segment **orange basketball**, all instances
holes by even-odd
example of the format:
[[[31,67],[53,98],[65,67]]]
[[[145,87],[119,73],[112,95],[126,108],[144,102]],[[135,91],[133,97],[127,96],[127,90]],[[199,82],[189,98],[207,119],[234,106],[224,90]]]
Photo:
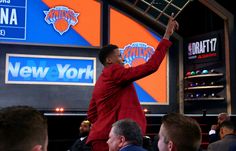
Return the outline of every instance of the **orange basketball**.
[[[61,18],[63,19],[58,19],[55,23],[54,25],[56,29],[60,32],[62,32],[68,29],[68,23],[65,19]]]

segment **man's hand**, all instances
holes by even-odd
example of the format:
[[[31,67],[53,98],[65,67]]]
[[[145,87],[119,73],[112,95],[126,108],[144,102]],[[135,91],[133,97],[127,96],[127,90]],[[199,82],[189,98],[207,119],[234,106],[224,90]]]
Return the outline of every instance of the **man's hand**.
[[[218,125],[212,125],[211,128],[211,130],[217,130],[218,129]]]
[[[218,125],[212,125],[211,128],[210,132],[209,130],[209,135],[216,134],[216,130],[218,129]]]
[[[174,19],[174,13],[172,13],[170,18],[169,19],[167,27],[164,35],[163,39],[168,39],[168,41],[170,37],[174,32],[176,30],[178,30],[179,26],[178,22]]]

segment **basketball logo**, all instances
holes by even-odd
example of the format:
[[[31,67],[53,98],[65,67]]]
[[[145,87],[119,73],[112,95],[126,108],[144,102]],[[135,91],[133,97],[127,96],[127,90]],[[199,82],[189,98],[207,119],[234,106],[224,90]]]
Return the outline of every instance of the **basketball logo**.
[[[68,8],[63,6],[57,6],[55,7],[48,10],[50,11],[44,11],[45,15],[45,21],[49,24],[53,24],[54,29],[61,35],[67,31],[68,31],[71,25],[74,26],[76,25],[78,21],[77,17],[79,16],[79,13],[75,13],[74,10]]]
[[[144,63],[147,62],[154,52],[156,50],[153,47],[145,43],[139,42],[134,42],[134,43],[126,45],[123,49],[120,49],[121,54],[124,59],[124,66],[127,67],[134,67]]]

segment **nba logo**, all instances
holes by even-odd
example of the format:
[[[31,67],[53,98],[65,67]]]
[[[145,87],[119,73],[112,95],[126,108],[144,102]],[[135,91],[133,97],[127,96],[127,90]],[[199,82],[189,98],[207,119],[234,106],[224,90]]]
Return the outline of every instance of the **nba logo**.
[[[78,21],[77,17],[79,16],[79,13],[75,13],[74,10],[68,8],[63,6],[57,6],[55,7],[48,10],[50,11],[44,11],[45,15],[45,21],[49,24],[53,24],[54,29],[61,35],[67,31],[69,30],[70,25],[74,26],[76,25]]]

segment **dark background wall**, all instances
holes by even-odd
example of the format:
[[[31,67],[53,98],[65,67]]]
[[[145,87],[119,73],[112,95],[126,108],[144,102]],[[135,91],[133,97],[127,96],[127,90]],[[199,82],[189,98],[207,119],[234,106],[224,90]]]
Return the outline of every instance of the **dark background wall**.
[[[183,11],[177,18],[181,25],[178,33],[185,39],[189,38],[194,36],[203,34],[224,29],[224,22],[222,18],[221,18],[197,0],[194,0]],[[233,29],[234,30],[229,33],[230,53],[230,79],[226,80],[230,80],[231,94],[231,104],[232,114],[236,114],[236,91],[235,87],[236,83],[235,78],[236,80],[235,69],[235,56],[236,58],[235,49],[236,49],[235,44],[235,38],[236,34],[235,29],[236,25],[235,18],[234,19],[234,25]],[[236,11],[234,7],[233,1],[229,0],[214,0],[228,11],[235,17]],[[215,106],[210,104],[216,104],[217,102],[209,102],[207,106]],[[222,60],[221,65],[222,68],[225,68],[224,60]],[[217,110],[217,106],[215,112],[216,114],[222,110]],[[219,105],[223,103],[224,105],[224,102],[219,102],[218,103]],[[225,49],[222,49],[222,53],[224,53]]]

